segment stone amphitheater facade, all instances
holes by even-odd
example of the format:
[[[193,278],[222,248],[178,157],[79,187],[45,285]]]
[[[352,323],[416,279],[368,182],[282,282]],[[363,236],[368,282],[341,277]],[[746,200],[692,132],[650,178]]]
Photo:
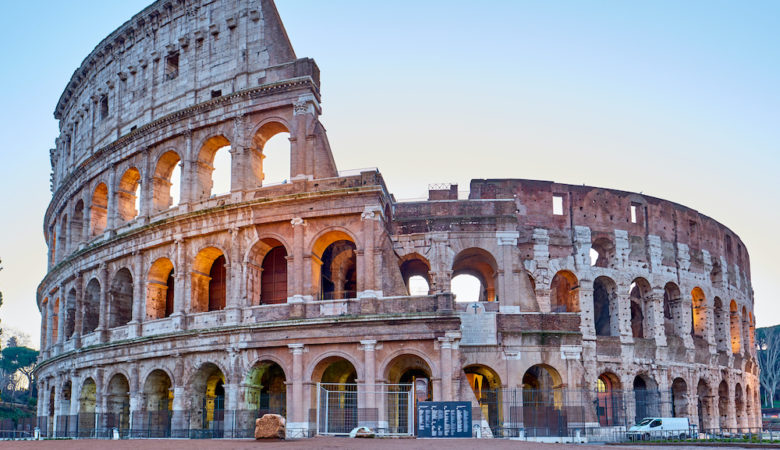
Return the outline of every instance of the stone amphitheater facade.
[[[118,414],[114,427],[140,427],[152,411],[169,411],[171,429],[205,428],[217,411],[275,409],[287,415],[289,433],[316,433],[317,383],[353,383],[361,393],[381,386],[425,380],[421,399],[472,401],[477,421],[522,427],[522,417],[484,401],[487,390],[540,390],[603,393],[647,389],[671,395],[656,414],[686,416],[704,428],[760,426],[760,413],[749,258],[742,240],[724,225],[689,208],[662,199],[616,190],[519,179],[472,180],[467,198],[459,198],[456,186],[430,186],[428,201],[396,202],[377,170],[338,172],[321,122],[319,70],[313,59],[296,57],[272,0],[160,0],[147,7],[103,40],[74,73],[54,110],[61,131],[51,152],[53,197],[45,215],[44,232],[49,248],[48,271],[36,294],[42,316],[40,361],[37,368],[39,421],[48,434],[100,426],[105,419],[82,419]],[[264,184],[264,144],[278,133],[289,133],[289,175],[285,183]],[[212,196],[213,161],[218,151],[230,151],[230,193]],[[387,426],[382,399],[365,395],[356,400],[361,420]],[[471,303],[455,301],[450,281],[460,275],[479,281],[479,299]],[[612,426],[608,404],[580,421],[603,427]],[[177,166],[180,171],[180,200],[174,205],[171,176]],[[416,278],[424,290],[410,295],[410,280]]]

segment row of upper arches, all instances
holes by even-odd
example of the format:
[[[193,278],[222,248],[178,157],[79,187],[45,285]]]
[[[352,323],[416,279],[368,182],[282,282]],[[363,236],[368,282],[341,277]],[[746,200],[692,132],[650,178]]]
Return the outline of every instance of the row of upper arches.
[[[48,230],[50,261],[53,265],[81,243],[100,235],[110,227],[118,227],[131,221],[140,215],[153,215],[167,210],[183,202],[194,202],[207,199],[212,196],[226,194],[242,185],[238,180],[253,179],[252,185],[256,187],[288,181],[290,177],[290,135],[288,127],[281,122],[271,121],[265,123],[258,128],[251,141],[251,148],[242,150],[250,157],[236,157],[239,153],[223,133],[206,138],[191,157],[176,149],[166,147],[157,154],[147,175],[140,160],[122,166],[112,187],[109,176],[99,177],[84,195],[82,195],[53,222]],[[150,183],[147,188],[142,187],[144,183]]]

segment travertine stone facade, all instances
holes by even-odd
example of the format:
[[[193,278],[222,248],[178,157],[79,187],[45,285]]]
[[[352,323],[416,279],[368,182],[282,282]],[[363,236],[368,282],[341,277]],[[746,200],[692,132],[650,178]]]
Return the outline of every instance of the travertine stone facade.
[[[363,387],[426,378],[432,399],[480,401],[472,383],[476,375],[498,388],[530,388],[542,368],[553,382],[545,388],[632,390],[637,384],[672,393],[674,401],[663,415],[683,415],[708,428],[756,426],[760,423],[749,256],[739,237],[721,224],[684,206],[652,197],[607,189],[525,180],[472,180],[468,199],[458,199],[456,186],[431,188],[428,201],[396,203],[378,171],[337,172],[320,116],[319,70],[312,59],[297,59],[271,0],[160,0],[142,11],[100,43],[76,71],[54,110],[62,132],[51,152],[53,197],[45,216],[44,231],[49,247],[49,270],[37,293],[42,316],[38,414],[54,430],[66,415],[127,412],[132,420],[165,407],[172,412],[173,429],[196,426],[187,411],[259,409],[257,394],[283,394],[289,431],[313,429],[317,382],[353,382]],[[290,133],[290,173],[286,184],[264,185],[264,144],[277,133]],[[231,158],[230,193],[211,196],[214,154],[228,145]],[[481,282],[478,304],[454,302],[450,282],[458,275],[470,275]],[[171,176],[177,165],[181,169],[180,200],[174,205]],[[409,295],[411,277],[425,280],[428,293]],[[364,397],[358,406],[368,411],[379,406]]]

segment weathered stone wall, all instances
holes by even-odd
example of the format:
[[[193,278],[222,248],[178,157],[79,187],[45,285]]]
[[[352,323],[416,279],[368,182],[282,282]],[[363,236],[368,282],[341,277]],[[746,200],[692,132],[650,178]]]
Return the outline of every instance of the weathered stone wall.
[[[365,388],[425,376],[434,400],[479,400],[470,386],[474,376],[484,377],[492,388],[529,388],[525,375],[547,370],[555,387],[592,392],[606,380],[613,390],[632,390],[638,378],[649,387],[674,393],[674,409],[662,413],[685,415],[707,427],[745,427],[760,424],[749,257],[740,239],[724,226],[688,208],[660,199],[620,191],[529,180],[473,180],[468,200],[457,200],[457,187],[432,188],[429,201],[397,203],[377,170],[338,174],[319,115],[319,73],[312,59],[296,59],[272,2],[264,0],[155,2],[105,39],[75,73],[55,110],[63,131],[52,154],[53,196],[43,223],[50,254],[48,272],[37,292],[42,315],[39,414],[54,424],[67,414],[116,412],[126,398],[130,415],[140,417],[169,401],[175,426],[186,427],[187,413],[219,398],[226,410],[256,409],[256,393],[271,386],[284,393],[289,432],[312,429],[317,382],[354,382]],[[286,184],[264,184],[264,143],[282,131],[290,134],[290,174]],[[231,148],[231,186],[228,194],[211,196],[213,153],[225,145]],[[476,276],[481,282],[479,303],[454,302],[450,281],[461,274]],[[171,204],[171,170],[181,167],[181,201]],[[424,295],[409,295],[409,278],[421,276],[430,288]],[[272,365],[283,377],[263,385],[254,376]],[[178,52],[178,74],[165,76],[165,58]],[[370,412],[383,409],[363,396],[358,407]],[[98,121],[103,95],[108,97],[108,116]]]

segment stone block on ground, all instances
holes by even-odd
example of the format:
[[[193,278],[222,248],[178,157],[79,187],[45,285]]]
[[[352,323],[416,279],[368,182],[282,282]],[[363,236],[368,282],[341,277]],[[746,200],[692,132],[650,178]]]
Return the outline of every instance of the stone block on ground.
[[[255,439],[285,439],[285,429],[286,421],[284,417],[276,414],[266,414],[256,420],[255,433],[254,432]]]

